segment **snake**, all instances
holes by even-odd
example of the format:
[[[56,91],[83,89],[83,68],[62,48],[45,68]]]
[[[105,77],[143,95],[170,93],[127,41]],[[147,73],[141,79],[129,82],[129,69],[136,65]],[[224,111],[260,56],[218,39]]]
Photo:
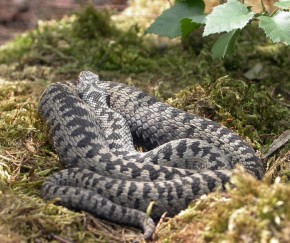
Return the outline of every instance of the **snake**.
[[[64,169],[51,175],[44,182],[41,189],[41,197],[46,200],[57,199],[56,203],[77,211],[85,211],[95,216],[120,224],[131,226],[142,229],[145,241],[151,239],[156,227],[156,223],[164,213],[171,218],[183,210],[194,200],[218,189],[225,190],[225,186],[231,177],[233,169],[239,164],[248,172],[258,179],[262,179],[264,171],[262,162],[253,149],[238,135],[227,128],[211,120],[175,108],[136,88],[122,83],[100,80],[99,76],[89,71],[83,71],[79,74],[77,82],[54,83],[46,88],[39,101],[38,114],[47,126],[53,146]],[[148,214],[148,205],[153,205],[150,209]]]

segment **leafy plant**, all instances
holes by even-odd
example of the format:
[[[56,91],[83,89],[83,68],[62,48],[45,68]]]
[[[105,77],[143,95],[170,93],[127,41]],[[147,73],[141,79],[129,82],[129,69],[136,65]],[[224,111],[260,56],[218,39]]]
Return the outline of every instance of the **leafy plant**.
[[[185,38],[194,30],[204,25],[204,29],[203,36],[206,36],[223,32],[227,32],[220,37],[212,47],[212,54],[213,58],[222,58],[226,55],[233,54],[236,40],[244,27],[254,21],[259,22],[259,27],[263,29],[267,37],[268,37],[274,42],[281,42],[287,45],[290,45],[290,0],[280,0],[274,4],[275,8],[273,12],[269,13],[265,10],[260,13],[255,13],[251,11],[251,7],[247,7],[244,3],[237,0],[229,0],[226,2],[213,8],[213,11],[207,15],[203,12],[205,7],[203,0],[179,0],[171,7],[163,12],[146,31],[146,33],[153,33],[162,36],[166,36],[170,38],[181,36]]]

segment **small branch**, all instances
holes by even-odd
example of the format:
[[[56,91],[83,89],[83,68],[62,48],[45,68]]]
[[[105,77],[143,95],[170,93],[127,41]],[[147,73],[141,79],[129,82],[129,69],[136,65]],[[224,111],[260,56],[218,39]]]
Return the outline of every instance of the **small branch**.
[[[273,16],[278,12],[279,8],[277,6],[269,15],[269,17],[272,17]]]
[[[268,153],[266,153],[263,157],[263,159],[266,159],[283,146],[290,141],[290,130],[286,130],[285,132],[281,134],[278,138],[274,140],[272,144],[270,146]]]

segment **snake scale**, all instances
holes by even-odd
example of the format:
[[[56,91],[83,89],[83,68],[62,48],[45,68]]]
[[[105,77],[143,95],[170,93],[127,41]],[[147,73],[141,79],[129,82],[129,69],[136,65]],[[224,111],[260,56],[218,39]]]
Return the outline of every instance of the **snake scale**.
[[[61,205],[77,210],[83,210],[91,213],[96,216],[122,224],[143,228],[145,239],[150,239],[155,230],[155,222],[166,212],[168,216],[173,216],[187,207],[192,200],[220,188],[224,189],[224,185],[230,178],[232,169],[238,164],[242,165],[247,171],[259,179],[263,178],[263,166],[261,161],[255,154],[254,150],[241,138],[226,128],[212,121],[177,109],[158,101],[153,97],[137,89],[121,83],[100,80],[98,76],[91,72],[85,71],[80,73],[77,85],[60,83],[51,84],[44,92],[40,100],[38,111],[41,118],[46,124],[49,130],[52,141],[61,163],[65,169],[48,177],[42,186],[41,195],[46,200],[58,198]],[[151,201],[155,202],[149,218],[145,212]],[[136,152],[136,146],[141,146],[146,152]]]

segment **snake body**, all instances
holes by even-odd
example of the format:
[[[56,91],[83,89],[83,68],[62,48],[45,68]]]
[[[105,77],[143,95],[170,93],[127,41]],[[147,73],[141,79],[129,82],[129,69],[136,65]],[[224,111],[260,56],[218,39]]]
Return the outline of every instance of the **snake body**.
[[[186,207],[192,200],[219,188],[223,188],[236,164],[240,164],[249,172],[260,179],[263,175],[263,168],[261,160],[256,156],[254,150],[241,138],[226,128],[212,121],[179,110],[157,101],[154,97],[148,95],[139,90],[120,83],[99,80],[98,76],[90,72],[80,72],[79,81],[76,87],[60,83],[53,84],[46,89],[39,103],[39,114],[49,128],[54,147],[65,169],[50,176],[43,184],[41,194],[44,199],[60,198],[60,204],[73,209],[87,211],[99,217],[111,220],[115,222],[142,228],[144,232],[144,239],[150,239],[154,231],[154,221],[166,212],[168,216],[173,216]],[[151,218],[146,217],[145,211],[152,200],[156,202],[151,213]],[[135,150],[135,146],[141,146],[148,152],[142,153]]]

